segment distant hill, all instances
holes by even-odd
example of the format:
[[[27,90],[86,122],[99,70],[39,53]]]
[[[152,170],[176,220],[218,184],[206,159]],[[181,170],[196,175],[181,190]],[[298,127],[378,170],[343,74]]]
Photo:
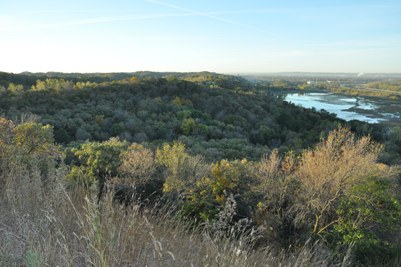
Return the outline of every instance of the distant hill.
[[[19,74],[0,72],[0,85],[7,86],[9,83],[20,84],[31,86],[35,84],[37,80],[54,79],[60,79],[69,80],[73,82],[94,82],[98,83],[116,81],[127,79],[134,77],[145,79],[155,79],[164,78],[169,79],[176,78],[176,79],[188,81],[196,83],[234,89],[240,86],[243,90],[250,89],[251,86],[248,80],[240,76],[235,76],[210,72],[186,72],[182,73],[178,72],[161,72],[139,71],[137,72],[99,73],[70,73],[54,72],[38,73],[24,72]]]
[[[269,77],[288,77],[309,78],[358,78],[358,77],[362,78],[383,79],[401,79],[401,73],[337,73],[315,72],[279,72],[275,73],[245,73],[239,74],[248,79],[261,79]]]

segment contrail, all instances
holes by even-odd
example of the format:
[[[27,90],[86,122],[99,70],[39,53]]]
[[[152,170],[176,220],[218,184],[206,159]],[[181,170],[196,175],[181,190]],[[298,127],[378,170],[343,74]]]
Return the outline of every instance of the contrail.
[[[185,13],[180,14],[176,13],[165,13],[163,14],[157,14],[126,16],[102,17],[96,17],[83,19],[51,24],[44,24],[28,25],[14,26],[0,25],[0,32],[5,31],[26,30],[45,29],[62,27],[75,26],[95,24],[125,21],[148,20],[155,19],[159,19],[171,17],[186,17],[192,15]],[[1,13],[0,18],[1,20]]]
[[[97,17],[79,20],[72,21],[61,24],[60,25],[66,26],[92,24],[102,23],[113,22],[125,21],[146,20],[163,18],[174,17],[184,17],[189,16],[188,14],[166,13],[164,14],[153,14],[145,15],[129,16],[125,16],[103,17]]]
[[[144,0],[147,2],[156,4],[187,12],[194,15],[201,16],[231,24],[248,28],[266,33],[265,31],[259,28],[251,26],[251,25],[241,23],[231,20],[227,19],[217,16],[210,14],[212,13],[207,13],[201,12],[172,4],[155,0]],[[273,33],[268,33],[271,34]]]
[[[228,19],[216,15],[222,14],[241,13],[239,10],[229,11],[207,12],[201,12],[172,4],[156,0],[144,0],[147,2],[175,9],[185,13],[174,13],[134,15],[103,17],[95,17],[51,24],[23,25],[19,26],[3,25],[0,26],[0,32],[18,30],[26,30],[43,29],[60,27],[85,25],[102,23],[106,23],[124,21],[146,20],[173,17],[200,16],[230,24],[239,26],[251,29],[271,36],[275,36],[275,34],[253,26]],[[52,10],[41,10],[36,12],[55,13],[63,12],[64,11]],[[243,10],[243,12],[253,12],[257,10]],[[68,10],[64,12],[71,12]]]

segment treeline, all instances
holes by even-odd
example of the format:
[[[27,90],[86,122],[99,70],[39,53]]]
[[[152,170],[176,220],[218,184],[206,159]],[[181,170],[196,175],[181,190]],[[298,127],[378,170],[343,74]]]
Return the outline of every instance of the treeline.
[[[268,90],[272,91],[281,90],[321,91],[319,90],[329,91],[342,94],[368,96],[398,100],[401,98],[401,81],[396,79],[372,78],[366,78],[350,77],[346,78],[332,77],[310,77],[309,79],[305,77],[300,77],[260,77],[258,81],[258,77],[254,77],[256,85],[259,90]]]
[[[20,74],[16,74],[3,72],[0,72],[0,85],[6,88],[11,84],[22,85],[26,90],[32,87],[39,80],[43,81],[47,79],[60,80],[66,80],[73,83],[80,82],[93,82],[98,83],[115,81],[127,79],[134,77],[141,79],[158,79],[162,78],[173,79],[175,78],[189,81],[228,88],[241,87],[251,87],[250,83],[245,79],[239,76],[234,76],[208,72],[179,73],[175,72],[161,72],[140,71],[132,73],[61,73],[57,72],[37,73],[24,72]]]
[[[155,228],[150,228],[145,216],[153,216],[145,208],[153,203],[175,203],[166,215],[160,205],[157,216],[167,219],[174,217],[178,226],[183,221],[188,222],[187,229],[200,229],[207,227],[211,233],[219,233],[220,240],[232,236],[234,247],[224,248],[225,253],[231,251],[230,257],[211,259],[219,264],[246,266],[246,257],[251,256],[250,251],[261,251],[291,248],[295,251],[306,244],[321,243],[328,254],[320,264],[329,265],[350,260],[354,264],[396,264],[401,248],[400,238],[401,216],[399,169],[378,163],[381,146],[367,137],[357,138],[349,129],[341,128],[329,132],[318,144],[298,154],[290,152],[280,156],[276,149],[255,161],[241,160],[219,160],[212,163],[205,161],[201,155],[190,155],[182,142],[164,143],[154,149],[145,145],[123,141],[113,138],[104,142],[87,142],[66,150],[64,155],[53,139],[53,127],[30,121],[18,124],[2,118],[0,122],[1,204],[12,211],[12,218],[25,218],[25,233],[38,223],[44,233],[30,232],[55,247],[40,247],[44,242],[27,244],[26,261],[44,264],[55,260],[41,256],[50,254],[57,259],[64,261],[70,259],[70,264],[89,263],[104,265],[122,262],[134,263],[138,258],[132,252],[139,244],[132,238],[137,237],[136,231],[148,226],[152,234]],[[12,251],[25,244],[25,239],[11,234],[5,239],[0,238],[0,248],[7,252],[0,258],[6,265],[20,262]],[[171,246],[168,259],[163,257],[162,238],[159,242],[154,236],[148,242],[161,266],[168,262],[174,265],[175,255],[187,255],[190,251],[179,254]],[[93,196],[96,200],[87,204],[76,201],[84,195]],[[134,207],[134,216],[116,225]],[[126,207],[125,214],[117,212],[119,203]],[[132,228],[134,222],[140,221],[141,216],[145,217],[141,224]],[[236,240],[249,240],[243,248]],[[11,233],[12,225],[8,225],[3,231]],[[54,235],[44,239],[50,230]],[[262,256],[257,264],[264,264]],[[145,209],[143,215],[136,210]],[[181,238],[185,239],[183,232],[179,232]],[[58,254],[50,252],[59,248]]]
[[[364,87],[369,88],[384,90],[392,91],[396,91],[401,92],[401,81],[393,80],[389,80],[391,81],[382,81],[372,82],[364,84]]]
[[[396,100],[398,101],[401,97],[401,91],[396,91],[386,90],[374,88],[370,88],[370,87],[364,85],[363,87],[337,87],[330,89],[333,92],[343,94],[359,96],[366,96],[383,98],[387,98],[394,101]]]

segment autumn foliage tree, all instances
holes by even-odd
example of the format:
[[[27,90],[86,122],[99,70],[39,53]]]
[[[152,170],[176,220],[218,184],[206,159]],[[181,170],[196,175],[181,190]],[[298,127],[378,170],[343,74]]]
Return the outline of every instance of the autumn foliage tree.
[[[179,142],[175,142],[172,144],[164,144],[162,148],[157,149],[156,154],[156,163],[163,166],[165,179],[163,187],[163,191],[167,193],[169,192],[177,194],[184,194],[200,179],[208,174],[208,167],[207,165],[201,156],[192,156],[187,152],[183,143]]]
[[[349,129],[341,128],[334,131],[330,132],[326,139],[319,144],[312,150],[305,151],[294,174],[300,183],[299,189],[296,195],[296,222],[300,224],[313,224],[312,235],[320,235],[329,227],[337,222],[338,218],[331,217],[341,198],[347,195],[352,187],[363,182],[369,177],[375,175],[386,175],[385,169],[377,163],[377,160],[381,147],[371,141],[370,137],[364,137],[357,139]]]
[[[154,158],[154,153],[150,149],[146,148],[142,145],[134,143],[128,147],[127,151],[122,153],[122,162],[118,169],[119,175],[122,178],[124,178],[125,182],[134,185],[142,185],[146,183],[153,178],[156,170],[156,166]]]
[[[134,143],[129,146],[127,150],[121,154],[122,161],[118,169],[118,178],[116,178],[117,188],[118,193],[124,200],[129,200],[133,197],[144,199],[154,198],[160,196],[162,190],[163,178],[160,174],[159,167],[156,163],[153,151],[137,143]]]
[[[390,168],[377,162],[381,146],[375,143],[368,137],[357,138],[348,128],[340,128],[329,133],[326,139],[322,141],[312,149],[307,150],[298,156],[291,154],[281,158],[275,150],[270,156],[263,158],[257,167],[257,175],[260,184],[257,190],[262,193],[263,199],[258,205],[257,220],[266,226],[267,234],[279,240],[291,242],[292,237],[299,242],[309,239],[323,240],[338,248],[345,248],[354,244],[359,261],[369,254],[372,261],[390,258],[389,250],[397,247],[394,235],[399,237],[396,228],[401,226],[401,211],[397,191],[396,173]],[[375,251],[378,243],[384,252],[373,254],[368,251]]]

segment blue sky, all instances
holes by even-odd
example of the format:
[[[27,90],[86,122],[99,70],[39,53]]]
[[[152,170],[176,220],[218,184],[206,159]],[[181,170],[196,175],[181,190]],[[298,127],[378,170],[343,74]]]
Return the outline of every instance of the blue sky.
[[[401,72],[401,1],[333,1],[205,0],[108,0],[89,1],[83,0],[57,1],[32,1],[0,1],[0,71],[16,72],[29,71],[34,72],[51,71],[74,72],[128,72],[141,70],[162,71],[213,71],[225,73],[282,72],[296,71],[305,72]]]

